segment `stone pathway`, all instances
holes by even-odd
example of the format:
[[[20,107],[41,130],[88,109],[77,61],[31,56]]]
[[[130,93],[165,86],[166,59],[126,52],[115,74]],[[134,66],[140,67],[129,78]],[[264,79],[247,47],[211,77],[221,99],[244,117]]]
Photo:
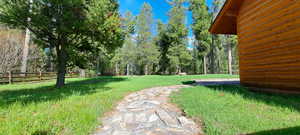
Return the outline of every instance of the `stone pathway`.
[[[125,99],[119,103],[114,112],[113,112],[102,120],[103,124],[93,135],[199,135],[203,134],[200,128],[191,120],[182,115],[182,112],[172,104],[168,103],[168,96],[173,92],[175,92],[184,87],[189,87],[184,85],[176,85],[178,86],[160,87],[152,88],[133,93],[125,97]]]

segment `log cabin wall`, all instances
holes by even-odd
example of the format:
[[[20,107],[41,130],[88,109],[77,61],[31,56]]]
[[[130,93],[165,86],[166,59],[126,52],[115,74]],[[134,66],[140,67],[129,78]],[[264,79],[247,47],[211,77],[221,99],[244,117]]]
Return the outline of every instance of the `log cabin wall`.
[[[260,88],[270,88],[276,92],[293,93],[300,93],[300,0],[244,0],[244,1],[240,8],[237,18],[237,32],[239,39],[240,72],[241,83],[246,86]],[[268,89],[260,89],[264,91]]]

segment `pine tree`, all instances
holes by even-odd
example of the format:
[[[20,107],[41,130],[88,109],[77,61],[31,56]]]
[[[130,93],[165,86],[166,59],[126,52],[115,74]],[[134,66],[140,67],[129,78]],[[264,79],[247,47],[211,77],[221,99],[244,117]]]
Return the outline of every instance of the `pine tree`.
[[[170,38],[167,33],[167,31],[166,24],[164,24],[159,20],[158,19],[157,26],[157,32],[158,34],[156,40],[156,45],[158,46],[160,54],[159,57],[159,69],[158,73],[161,74],[166,74],[169,65],[169,61],[170,61],[167,55],[169,50],[170,44]]]
[[[194,35],[195,35],[196,43],[196,47],[198,51],[200,57],[202,58],[203,62],[203,71],[205,75],[207,73],[206,62],[206,57],[210,50],[211,38],[211,37],[208,31],[211,21],[210,16],[208,12],[208,8],[206,5],[205,0],[191,0],[190,3],[190,10],[192,11],[193,25],[192,27]]]
[[[210,65],[209,65],[211,70],[209,71],[212,73],[220,73],[222,69],[222,61],[225,61],[222,59],[224,55],[223,50],[224,52],[224,46],[222,46],[222,41],[224,40],[225,36],[223,35],[211,35],[211,41],[212,39],[211,46],[209,56]],[[213,3],[211,11],[212,11],[211,16],[211,22],[213,22],[216,17],[221,9],[223,4],[224,4],[225,0],[214,0]]]
[[[153,35],[152,31],[154,27],[153,26],[152,7],[148,3],[144,3],[141,10],[140,14],[137,17],[136,30],[137,34],[137,38],[138,58],[139,66],[141,69],[141,74],[149,75],[149,67],[153,66],[153,65],[158,63],[158,58],[159,54],[158,49],[155,45],[155,43],[153,40]]]
[[[227,50],[228,66],[228,73],[232,75],[233,73],[233,65],[232,67],[233,61],[233,56],[232,51],[234,47],[235,47],[237,43],[237,39],[236,36],[232,36],[228,35],[230,36],[226,36]]]
[[[169,72],[169,74],[174,73],[180,73],[183,67],[186,66],[189,61],[191,61],[192,57],[188,50],[187,49],[187,35],[188,31],[185,25],[186,15],[185,16],[186,11],[185,7],[183,5],[185,1],[183,0],[172,0],[174,1],[169,1],[169,3],[172,7],[168,14],[170,18],[166,28],[159,33],[161,37],[160,36],[161,41],[160,44],[161,58],[160,63],[161,67],[160,71],[163,73]]]
[[[104,48],[107,52],[112,52],[122,44],[124,37],[123,31],[120,26],[120,20],[117,1],[113,0],[108,1],[106,0],[63,0],[55,1],[51,0],[33,1],[33,3],[28,2],[28,0],[2,0],[0,6],[0,22],[10,26],[22,29],[29,29],[36,39],[35,40],[37,44],[44,48],[48,47],[56,49],[57,75],[56,87],[62,87],[65,83],[65,77],[67,66],[78,66],[82,68],[88,64],[85,63],[89,61],[88,57],[93,57],[96,52],[97,54],[100,48]],[[31,17],[30,22],[26,20]],[[28,12],[30,10],[33,12]]]
[[[27,71],[28,55],[29,51],[30,35],[30,30],[27,28],[25,31],[25,37],[23,49],[23,54],[21,68],[21,72],[25,72]],[[31,5],[33,2],[33,0],[29,0],[29,6],[30,8],[31,6]],[[30,22],[31,18],[30,19],[28,16],[27,21]],[[32,12],[31,8],[28,9],[30,10],[27,12]],[[24,75],[26,75],[25,73]]]
[[[215,19],[222,8],[222,7],[224,4],[226,0],[214,0],[213,2],[212,11],[213,15],[213,19]]]

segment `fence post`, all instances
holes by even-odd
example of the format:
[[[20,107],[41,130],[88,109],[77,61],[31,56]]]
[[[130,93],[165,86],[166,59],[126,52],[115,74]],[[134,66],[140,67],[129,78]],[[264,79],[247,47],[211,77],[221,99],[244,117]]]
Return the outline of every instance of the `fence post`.
[[[12,76],[11,71],[8,71],[8,80],[9,84],[12,84]]]
[[[41,82],[42,80],[42,73],[43,72],[39,71],[39,78]]]

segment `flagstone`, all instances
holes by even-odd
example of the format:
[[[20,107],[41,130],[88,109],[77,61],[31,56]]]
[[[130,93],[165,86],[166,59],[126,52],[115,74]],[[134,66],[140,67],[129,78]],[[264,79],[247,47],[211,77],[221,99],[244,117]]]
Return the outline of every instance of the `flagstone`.
[[[203,133],[201,129],[195,122],[188,118],[182,115],[183,113],[177,110],[181,110],[169,103],[168,96],[173,92],[177,92],[179,89],[190,86],[178,85],[177,86],[161,87],[151,88],[147,89],[137,92],[131,94],[125,97],[124,100],[119,103],[114,112],[102,119],[103,124],[100,130],[93,134],[96,135],[199,135]]]

